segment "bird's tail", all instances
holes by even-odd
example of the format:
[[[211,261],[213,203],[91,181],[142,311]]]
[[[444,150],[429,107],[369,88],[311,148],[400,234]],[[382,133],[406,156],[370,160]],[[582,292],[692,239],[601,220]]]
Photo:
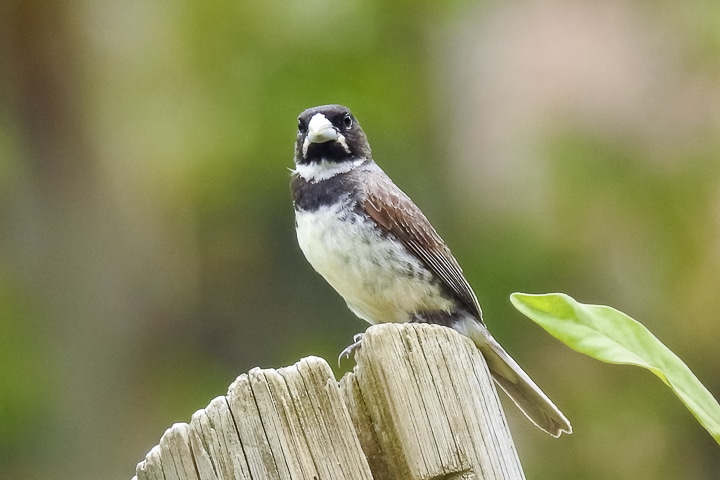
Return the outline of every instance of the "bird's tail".
[[[456,323],[455,329],[471,338],[483,355],[495,381],[507,394],[524,414],[538,427],[554,437],[559,437],[562,432],[572,433],[571,424],[563,414],[489,333],[486,327],[473,319]]]

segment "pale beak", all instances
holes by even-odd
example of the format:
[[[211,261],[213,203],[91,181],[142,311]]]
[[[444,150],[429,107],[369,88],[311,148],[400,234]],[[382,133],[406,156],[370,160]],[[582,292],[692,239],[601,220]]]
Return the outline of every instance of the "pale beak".
[[[339,135],[337,131],[330,121],[321,113],[316,113],[311,119],[308,125],[308,131],[306,139],[310,143],[317,143],[315,144],[324,143],[330,141],[337,140]]]

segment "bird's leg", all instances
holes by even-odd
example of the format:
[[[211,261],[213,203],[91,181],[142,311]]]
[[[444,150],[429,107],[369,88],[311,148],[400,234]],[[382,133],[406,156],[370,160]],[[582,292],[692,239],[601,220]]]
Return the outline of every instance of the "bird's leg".
[[[354,335],[353,339],[353,343],[341,351],[338,358],[338,367],[344,357],[349,359],[351,355],[353,355],[361,346],[364,333],[359,333]]]

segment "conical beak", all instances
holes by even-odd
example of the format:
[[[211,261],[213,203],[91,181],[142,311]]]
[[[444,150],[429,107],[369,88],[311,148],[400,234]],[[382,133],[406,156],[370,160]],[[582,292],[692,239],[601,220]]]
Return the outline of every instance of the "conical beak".
[[[338,133],[329,120],[321,113],[316,113],[311,119],[308,125],[307,139],[309,143],[314,143],[318,144],[338,139]]]

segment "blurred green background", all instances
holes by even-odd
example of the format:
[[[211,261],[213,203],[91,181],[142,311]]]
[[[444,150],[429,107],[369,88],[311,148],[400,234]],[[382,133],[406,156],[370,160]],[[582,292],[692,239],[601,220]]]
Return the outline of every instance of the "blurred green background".
[[[331,360],[365,326],[306,263],[296,244],[288,185],[298,112],[321,103],[350,105],[369,136],[376,160],[423,209],[454,251],[481,300],[490,329],[572,420],[575,433],[555,441],[535,428],[511,405],[506,410],[528,479],[717,479],[720,472],[719,447],[662,383],[644,370],[600,364],[570,351],[512,309],[509,293],[565,291],[583,302],[609,304],[639,319],[686,362],[716,397],[720,395],[720,8],[715,0],[486,2],[386,1],[72,1],[5,0],[0,7],[0,479],[125,479],[172,422],[185,421],[249,368],[286,366],[309,354]]]

